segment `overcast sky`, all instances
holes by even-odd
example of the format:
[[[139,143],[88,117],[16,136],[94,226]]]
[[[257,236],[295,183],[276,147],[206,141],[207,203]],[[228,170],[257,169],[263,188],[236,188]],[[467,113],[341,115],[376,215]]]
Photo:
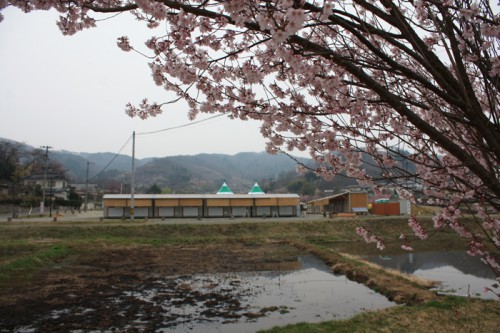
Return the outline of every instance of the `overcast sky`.
[[[97,28],[83,31],[73,36],[63,36],[56,25],[57,12],[34,12],[25,14],[16,9],[10,8],[4,11],[4,21],[0,23],[0,137],[23,142],[36,147],[49,145],[55,150],[65,150],[77,152],[118,152],[126,142],[134,130],[138,133],[150,132],[189,123],[186,103],[180,102],[166,106],[161,116],[147,120],[131,119],[124,112],[126,103],[138,104],[145,97],[160,103],[173,99],[164,90],[153,83],[146,58],[134,53],[123,52],[116,45],[117,36],[129,35],[133,44],[142,44],[152,33],[128,15],[97,23]],[[224,116],[194,125],[157,134],[136,136],[136,154],[137,158],[206,153],[232,154],[250,151],[259,152],[265,150],[265,141],[260,135],[258,122],[231,120]],[[131,143],[121,152],[131,156]],[[210,115],[200,115],[197,120],[208,118]]]

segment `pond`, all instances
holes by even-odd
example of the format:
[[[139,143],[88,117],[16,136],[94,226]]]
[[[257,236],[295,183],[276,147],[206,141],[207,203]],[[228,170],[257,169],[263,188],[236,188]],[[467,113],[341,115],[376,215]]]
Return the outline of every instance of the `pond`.
[[[399,270],[403,272],[427,279],[441,281],[436,291],[464,296],[468,295],[485,299],[498,299],[493,293],[489,292],[485,293],[484,288],[496,284],[495,275],[489,267],[482,263],[479,257],[474,257],[469,255],[463,251],[450,251],[446,252],[438,252],[410,253],[395,255],[365,256],[366,259],[382,266]]]
[[[254,332],[258,330],[300,322],[319,322],[329,320],[347,318],[364,311],[390,307],[397,305],[363,285],[349,280],[345,277],[334,275],[324,263],[312,256],[299,257],[301,269],[284,272],[260,272],[200,275],[190,275],[160,279],[154,285],[143,289],[135,288],[114,301],[125,303],[134,298],[150,304],[155,308],[160,308],[163,312],[161,323],[157,323],[156,327],[160,327],[160,331],[171,332]],[[145,311],[134,323],[134,328],[141,328],[141,323],[147,324],[151,315]],[[173,294],[172,290],[184,290],[183,294]]]

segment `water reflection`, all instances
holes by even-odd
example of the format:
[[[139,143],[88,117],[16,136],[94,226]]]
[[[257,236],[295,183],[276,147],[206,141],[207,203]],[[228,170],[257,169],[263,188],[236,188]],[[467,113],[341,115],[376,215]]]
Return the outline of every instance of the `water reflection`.
[[[252,332],[273,327],[302,322],[318,322],[335,319],[344,319],[364,311],[384,308],[397,305],[363,285],[349,280],[343,276],[337,276],[331,273],[330,269],[319,260],[312,256],[300,257],[301,269],[294,271],[277,273],[273,272],[259,272],[231,274],[205,275],[192,276],[190,281],[184,281],[194,289],[201,290],[208,279],[213,281],[212,286],[216,286],[218,292],[240,293],[239,301],[244,313],[240,311],[241,317],[235,314],[233,320],[221,318],[207,318],[200,314],[207,313],[208,308],[183,307],[182,312],[195,313],[190,320],[165,329],[168,332],[184,332],[188,330],[192,332]],[[264,309],[266,316],[258,316]],[[233,291],[235,286],[239,287],[239,291]]]
[[[497,297],[491,293],[484,293],[484,287],[488,287],[495,283],[495,275],[491,269],[481,262],[480,258],[471,256],[462,251],[451,251],[447,252],[439,252],[411,253],[398,255],[384,256],[368,256],[367,259],[382,266],[395,269],[421,277],[428,279],[440,281],[441,283],[437,290],[462,295],[468,295],[488,299],[496,299]]]

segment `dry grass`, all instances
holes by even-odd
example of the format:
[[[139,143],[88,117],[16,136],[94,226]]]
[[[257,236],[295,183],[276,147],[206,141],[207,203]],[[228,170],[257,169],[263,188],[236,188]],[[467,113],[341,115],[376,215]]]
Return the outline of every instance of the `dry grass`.
[[[442,207],[432,206],[419,205],[417,206],[412,206],[412,214],[417,216],[424,215],[433,215],[437,213],[440,213],[443,209]]]
[[[433,288],[440,282],[438,281],[426,279],[394,269],[390,268],[383,267],[375,263],[369,261],[359,256],[346,253],[339,253],[344,257],[350,260],[355,260],[361,262],[367,266],[379,270],[383,270],[392,275],[398,276],[405,279],[422,286],[426,288]]]
[[[367,333],[377,332],[398,333],[439,333],[443,332],[464,333],[498,333],[500,318],[500,302],[452,297],[442,299],[410,307],[402,306],[371,312],[363,313],[348,320],[338,321],[330,321],[317,324],[310,324],[306,323],[275,328],[260,332],[275,333],[323,333],[327,332],[346,333],[356,333],[360,332]]]

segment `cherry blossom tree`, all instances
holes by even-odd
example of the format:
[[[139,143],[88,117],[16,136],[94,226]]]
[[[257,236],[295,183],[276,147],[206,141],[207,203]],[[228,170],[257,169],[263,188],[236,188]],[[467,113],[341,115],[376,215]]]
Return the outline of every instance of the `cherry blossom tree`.
[[[434,217],[434,228],[451,227],[469,243],[469,254],[478,255],[499,275],[500,271],[498,252],[500,244],[500,190],[500,59],[499,55],[500,17],[486,0],[219,0],[67,0],[0,0],[0,9],[13,5],[25,11],[56,9],[61,15],[58,24],[63,34],[69,35],[96,25],[96,16],[128,12],[151,28],[153,36],[142,45],[132,45],[125,35],[116,42],[123,51],[136,51],[148,57],[154,83],[188,101],[190,117],[194,119],[198,113],[224,113],[239,120],[256,119],[262,121],[261,132],[268,141],[267,152],[307,150],[320,167],[315,171],[324,177],[333,177],[342,172],[362,182],[380,184],[380,180],[369,176],[363,168],[361,155],[369,154],[382,171],[382,178],[397,187],[400,196],[415,200],[408,184],[420,184],[429,203],[444,206],[443,211]],[[163,104],[144,100],[138,105],[127,104],[126,113],[144,118],[160,114]],[[420,239],[428,238],[429,233],[413,215],[408,224]],[[357,233],[383,249],[383,241],[361,226]],[[472,204],[476,225],[465,222],[463,208]],[[406,235],[401,235],[407,250]],[[416,167],[407,168],[408,162]]]

